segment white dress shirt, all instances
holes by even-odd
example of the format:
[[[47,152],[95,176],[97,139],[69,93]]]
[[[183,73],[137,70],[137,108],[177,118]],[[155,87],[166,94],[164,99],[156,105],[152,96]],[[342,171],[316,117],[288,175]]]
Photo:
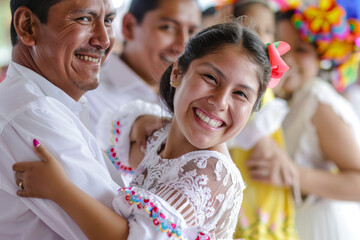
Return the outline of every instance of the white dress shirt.
[[[113,111],[126,102],[138,99],[153,103],[159,103],[159,98],[156,92],[143,80],[125,63],[119,58],[119,56],[113,53],[109,55],[104,65],[102,66],[101,71],[100,83],[98,88],[88,92],[85,95],[88,101],[90,120],[90,125],[91,131],[95,134],[100,117],[104,114],[105,111]]]
[[[24,161],[32,161],[40,159],[35,155],[32,145],[32,139],[36,138],[59,160],[69,178],[80,188],[94,198],[111,208],[111,203],[119,187],[111,178],[106,167],[102,153],[95,140],[82,121],[86,115],[83,109],[86,99],[82,98],[77,102],[40,75],[29,69],[11,61],[5,80],[0,85],[0,212],[0,239],[86,239],[85,235],[68,215],[52,201],[34,198],[22,198],[15,195],[18,188],[15,182],[15,176],[12,166],[15,162]]]

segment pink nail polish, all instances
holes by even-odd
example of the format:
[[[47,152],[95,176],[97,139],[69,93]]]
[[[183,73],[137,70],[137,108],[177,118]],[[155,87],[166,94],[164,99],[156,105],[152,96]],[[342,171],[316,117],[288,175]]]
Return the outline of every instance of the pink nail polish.
[[[40,146],[40,144],[37,139],[33,139],[33,145],[36,147]]]

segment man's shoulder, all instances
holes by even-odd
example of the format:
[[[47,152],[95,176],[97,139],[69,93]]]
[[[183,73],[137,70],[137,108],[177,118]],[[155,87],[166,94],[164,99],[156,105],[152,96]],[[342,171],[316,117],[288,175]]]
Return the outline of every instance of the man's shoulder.
[[[0,102],[5,104],[0,104],[0,110],[1,108],[0,115],[6,114],[10,114],[11,112],[18,111],[22,108],[29,105],[33,102],[40,98],[40,97],[35,90],[35,86],[33,86],[27,82],[16,79],[5,79],[0,85]]]
[[[0,103],[7,103],[5,104],[0,104],[0,125],[5,125],[5,124],[21,115],[23,117],[32,115],[37,113],[40,118],[42,116],[39,113],[43,112],[49,114],[54,112],[61,117],[61,112],[64,112],[64,106],[58,101],[54,98],[47,96],[43,93],[35,86],[25,81],[19,81],[16,79],[10,79],[10,82],[5,81],[0,84]],[[31,111],[33,114],[30,114]]]

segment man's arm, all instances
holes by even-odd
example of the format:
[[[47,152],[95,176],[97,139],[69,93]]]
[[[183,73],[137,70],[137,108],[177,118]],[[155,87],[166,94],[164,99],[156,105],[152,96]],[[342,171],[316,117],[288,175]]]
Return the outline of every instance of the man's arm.
[[[20,197],[34,197],[50,199],[57,203],[78,225],[89,239],[127,239],[128,233],[128,225],[125,219],[96,200],[91,197],[73,184],[67,177],[64,170],[56,159],[48,152],[44,146],[39,144],[35,147],[35,151],[42,161],[28,162],[20,162],[13,165],[13,168],[16,172],[17,183],[21,183],[22,188],[16,192]]]
[[[67,175],[75,185],[110,208],[114,196],[118,187],[111,179],[103,161],[101,150],[97,147],[96,142],[81,123],[80,120],[67,109],[63,109],[59,110],[59,104],[42,104],[42,109],[30,110],[30,109],[20,114],[5,126],[1,134],[1,147],[3,151],[7,151],[7,156],[11,157],[5,161],[1,161],[0,165],[3,170],[1,175],[2,189],[15,197],[17,188],[18,188],[14,182],[14,176],[11,166],[18,161],[33,161],[39,159],[33,152],[31,139],[36,138],[43,142],[47,142],[48,149],[59,161],[64,168]],[[58,206],[51,201],[39,199],[19,199],[23,205],[27,207],[50,228],[63,238],[68,239],[85,239],[86,237],[76,225],[70,217],[65,214]]]

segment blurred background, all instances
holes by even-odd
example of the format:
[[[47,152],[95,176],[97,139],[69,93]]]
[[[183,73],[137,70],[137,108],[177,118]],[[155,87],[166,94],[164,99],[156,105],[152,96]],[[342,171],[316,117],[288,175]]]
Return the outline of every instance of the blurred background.
[[[9,61],[11,57],[11,48],[9,28],[11,20],[10,8],[9,6],[10,0],[0,0],[0,81],[4,78],[4,74],[6,69],[5,65],[6,66]],[[127,9],[131,0],[112,0],[114,5],[118,10],[118,18],[115,22],[115,26],[117,35],[118,44],[113,51],[120,51],[121,47],[122,37],[120,33],[120,20]],[[336,0],[339,2],[345,7],[347,11],[350,11],[352,16],[360,16],[360,0]],[[203,11],[214,6],[225,5],[234,2],[234,0],[198,0],[200,6]],[[303,6],[311,4],[317,4],[317,0],[302,0]],[[286,1],[284,0],[268,0],[271,1]]]
[[[4,66],[10,61],[11,46],[9,28],[11,20],[10,7],[9,8],[10,0],[0,0],[0,68]],[[118,9],[119,13],[118,18],[122,17],[122,14],[126,11],[129,4],[130,0],[113,0],[114,6]],[[216,4],[216,0],[200,0],[201,8],[205,9]],[[119,25],[120,21],[116,21],[117,27],[118,38],[121,39]]]

